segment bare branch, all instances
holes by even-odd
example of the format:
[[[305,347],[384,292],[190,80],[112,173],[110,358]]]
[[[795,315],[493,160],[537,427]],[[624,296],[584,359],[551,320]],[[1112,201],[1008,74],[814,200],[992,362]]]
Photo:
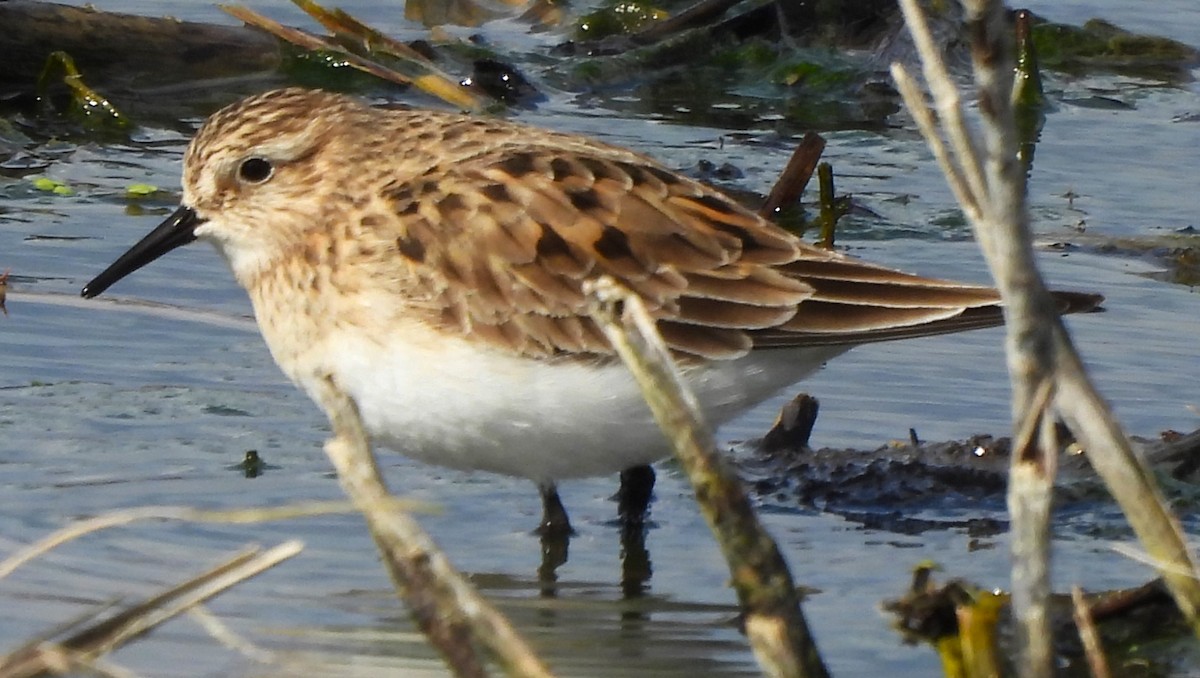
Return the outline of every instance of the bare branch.
[[[715,441],[703,418],[694,395],[688,390],[642,299],[606,276],[588,290],[595,300],[592,316],[635,377],[656,420],[670,442],[693,487],[697,501],[729,565],[733,584],[745,615],[745,629],[757,661],[768,676],[822,678],[828,676],[803,615],[790,572],[776,544],[757,519],[736,474],[716,450]]]
[[[1008,364],[1013,391],[1012,410],[1014,429],[1031,442],[1012,455],[1009,504],[1013,519],[1013,609],[1021,630],[1024,676],[1050,676],[1052,669],[1045,612],[1049,586],[1049,534],[1050,496],[1058,451],[1052,430],[1052,413],[1062,418],[1087,451],[1088,459],[1105,482],[1158,567],[1182,612],[1199,635],[1200,586],[1195,577],[1196,567],[1177,524],[1111,412],[1091,384],[1035,264],[1012,104],[1013,59],[1004,6],[996,0],[964,0],[986,153],[978,149],[966,127],[957,90],[941,61],[915,0],[900,2],[924,63],[924,72],[940,116],[941,131],[933,130],[915,86],[899,67],[892,69],[919,126],[945,169],[956,196],[970,195],[963,205],[1005,304]],[[942,159],[941,137],[950,138],[953,157]],[[1049,412],[1044,403],[1047,384],[1052,382]],[[1042,431],[1035,445],[1030,433]]]

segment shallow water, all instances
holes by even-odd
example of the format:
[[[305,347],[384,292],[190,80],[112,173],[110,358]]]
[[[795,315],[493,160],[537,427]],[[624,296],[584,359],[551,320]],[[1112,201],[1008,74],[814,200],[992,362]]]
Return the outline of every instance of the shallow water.
[[[156,300],[214,314],[192,317],[104,302],[75,303],[78,288],[160,219],[125,215],[123,188],[134,181],[176,188],[183,136],[154,131],[151,142],[74,148],[46,172],[78,190],[67,199],[36,192],[21,180],[0,179],[0,268],[13,268],[8,318],[0,318],[0,551],[5,554],[81,516],[152,504],[229,508],[341,497],[319,445],[328,431],[320,413],[278,373],[247,315],[249,306],[213,251],[190,247],[120,283],[112,298]],[[561,488],[579,533],[550,597],[536,575],[541,553],[531,529],[540,510],[534,489],[520,480],[431,469],[386,452],[380,461],[397,492],[441,507],[421,522],[563,675],[758,675],[735,624],[736,611],[724,564],[677,471],[661,466],[648,544],[653,575],[641,597],[623,596],[612,478],[574,482]],[[249,640],[289,652],[283,665],[261,667],[219,646],[190,621],[178,620],[113,657],[146,675],[322,674],[319,660],[355,663],[323,671],[329,675],[443,674],[395,601],[360,518],[323,517],[248,527],[163,523],[137,525],[87,537],[0,581],[0,647],[10,647],[102,603],[148,594],[250,542],[270,544],[297,537],[307,544],[301,556],[215,600],[212,610]],[[1200,141],[1200,123],[1175,120],[1200,111],[1196,83],[1170,87],[1114,76],[1081,79],[1052,78],[1049,89],[1070,100],[1096,90],[1130,105],[1117,111],[1061,102],[1046,124],[1030,186],[1036,227],[1046,241],[1073,239],[1081,219],[1091,235],[1160,235],[1193,224],[1200,204],[1192,168]],[[951,574],[988,586],[1005,586],[1008,562],[1004,536],[979,541],[959,529],[905,536],[868,529],[834,516],[765,499],[764,521],[779,539],[798,582],[815,589],[804,607],[821,649],[836,676],[936,675],[939,661],[929,649],[904,645],[877,608],[881,600],[901,595],[913,565],[934,558]],[[1007,386],[999,330],[859,348],[802,385],[823,403],[814,445],[872,448],[915,427],[924,440],[1007,431]],[[1046,252],[1043,267],[1055,286],[1103,291],[1108,312],[1070,320],[1094,377],[1131,433],[1196,429],[1200,363],[1195,359],[1198,300],[1193,290],[1152,280],[1153,261]],[[891,133],[831,132],[825,157],[839,171],[838,186],[879,215],[851,218],[843,244],[856,255],[923,273],[983,281],[987,276],[964,228],[933,225],[955,219],[953,201],[923,145],[907,130]],[[602,110],[582,110],[564,94],[519,118],[538,124],[589,133],[649,152],[676,167],[691,168],[701,159],[734,163],[746,174],[735,185],[765,193],[793,145],[764,133],[752,141],[735,140],[728,130],[613,117]],[[1056,544],[1055,585],[1094,589],[1135,585],[1152,575],[1086,531],[1091,517],[1108,525],[1113,516],[1101,506],[1094,516],[1074,514]],[[1044,3],[1044,13],[1067,22],[1105,14],[1134,30],[1160,31],[1185,40],[1200,31],[1200,15],[1188,0],[1159,3],[1152,18],[1118,3]],[[789,392],[719,431],[723,441],[761,436]],[[173,3],[171,12],[185,18],[230,22],[208,3]],[[253,480],[230,467],[254,448],[274,467]],[[399,18],[348,5],[383,26],[412,31]],[[286,2],[269,3],[269,14],[290,24],[302,21]],[[111,9],[157,12],[159,4],[124,2]],[[1001,517],[998,507],[982,506],[976,514]]]

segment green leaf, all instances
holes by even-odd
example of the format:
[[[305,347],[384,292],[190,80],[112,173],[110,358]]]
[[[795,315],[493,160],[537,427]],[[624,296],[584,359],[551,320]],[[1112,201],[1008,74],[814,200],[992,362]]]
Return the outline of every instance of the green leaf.
[[[33,186],[37,190],[52,193],[62,196],[74,195],[74,191],[66,184],[60,181],[47,177],[36,177],[32,179]]]

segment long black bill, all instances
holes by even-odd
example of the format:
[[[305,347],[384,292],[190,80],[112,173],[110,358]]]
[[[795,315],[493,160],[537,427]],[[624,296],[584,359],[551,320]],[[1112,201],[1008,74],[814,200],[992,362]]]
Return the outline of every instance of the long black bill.
[[[82,288],[81,295],[85,298],[96,297],[123,278],[173,250],[196,240],[195,229],[205,222],[190,208],[182,205],[169,217],[121,256],[105,270]]]

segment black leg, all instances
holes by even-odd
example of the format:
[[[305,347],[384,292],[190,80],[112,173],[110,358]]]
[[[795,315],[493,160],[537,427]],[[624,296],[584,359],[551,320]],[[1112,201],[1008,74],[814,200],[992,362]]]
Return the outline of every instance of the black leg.
[[[542,499],[543,509],[543,514],[541,522],[536,532],[544,537],[568,537],[575,533],[571,527],[568,515],[559,496],[555,484],[539,484],[539,491]]]
[[[620,487],[617,494],[618,506],[618,519],[623,529],[633,528],[642,529],[647,521],[649,507],[653,497],[653,489],[656,477],[655,472],[651,466],[643,465],[630,468],[620,473]]]
[[[545,598],[552,598],[557,596],[557,568],[565,563],[568,559],[570,539],[568,535],[550,536],[544,534],[540,536],[541,556],[541,562],[537,571],[538,580],[540,584],[540,595]]]
[[[556,581],[556,569],[567,561],[570,537],[573,533],[567,513],[553,484],[540,484],[539,489],[543,505],[543,516],[540,524],[535,532],[539,535],[542,554],[541,564],[538,569],[538,578],[542,585],[541,593],[543,597],[555,597],[557,593]]]
[[[640,598],[648,588],[652,570],[648,551],[645,544],[648,521],[649,506],[653,497],[653,488],[656,478],[654,470],[648,464],[627,469],[620,474],[620,488],[617,493],[618,509],[618,523],[620,527],[622,572],[621,583],[624,599]]]
[[[623,525],[620,533],[621,587],[624,600],[642,597],[649,588],[649,582],[652,575],[652,568],[649,551],[646,546],[646,531],[644,522],[637,526]]]

